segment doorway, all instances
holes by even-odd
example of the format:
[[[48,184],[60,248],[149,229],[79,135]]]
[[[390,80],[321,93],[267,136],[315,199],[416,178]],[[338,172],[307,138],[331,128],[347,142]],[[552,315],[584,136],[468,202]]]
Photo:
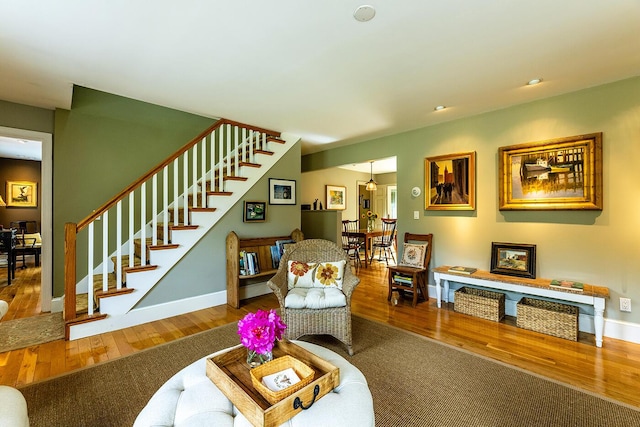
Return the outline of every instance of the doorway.
[[[21,140],[38,141],[41,143],[42,151],[42,156],[40,170],[40,201],[41,205],[40,230],[42,238],[42,246],[40,259],[41,267],[41,291],[39,297],[41,312],[48,312],[52,311],[52,250],[53,246],[52,219],[52,153],[53,149],[52,144],[52,135],[48,133],[5,127],[0,127],[0,136]]]

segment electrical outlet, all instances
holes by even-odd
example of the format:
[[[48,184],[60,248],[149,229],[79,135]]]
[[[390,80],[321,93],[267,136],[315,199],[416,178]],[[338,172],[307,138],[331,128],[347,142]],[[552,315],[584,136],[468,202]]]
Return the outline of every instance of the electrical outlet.
[[[418,220],[420,218],[419,213],[419,211],[414,211],[414,214],[413,219]]]
[[[629,298],[624,298],[620,297],[620,311],[627,312],[631,312],[631,299]]]

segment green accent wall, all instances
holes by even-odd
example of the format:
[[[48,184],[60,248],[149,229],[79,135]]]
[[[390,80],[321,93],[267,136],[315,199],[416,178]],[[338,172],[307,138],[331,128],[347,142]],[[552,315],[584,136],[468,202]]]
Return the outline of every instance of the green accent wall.
[[[54,236],[53,271],[53,297],[64,295],[64,225],[68,222],[77,223],[151,169],[214,123],[215,119],[203,117],[103,92],[76,86],[74,90],[71,110],[55,110],[55,139],[53,149],[54,166],[53,173],[53,232]]]
[[[528,243],[537,245],[537,276],[543,278],[565,278],[609,287],[612,293],[604,316],[609,319],[640,323],[640,310],[629,313],[619,311],[619,297],[624,296],[640,303],[640,168],[635,164],[640,157],[640,76],[629,79],[420,129],[304,156],[302,162],[302,173],[397,155],[398,217],[399,241],[405,232],[434,233],[432,265],[465,265],[490,270],[490,250],[492,242]],[[600,211],[499,211],[498,206],[498,147],[603,131],[603,187],[604,209]],[[476,180],[477,186],[476,211],[425,211],[424,206],[424,157],[473,151],[477,154]],[[410,195],[413,186],[423,187],[423,194],[416,199]],[[413,220],[413,211],[418,211],[421,219]]]
[[[54,129],[54,111],[36,107],[4,101],[0,100],[0,126],[53,134]]]

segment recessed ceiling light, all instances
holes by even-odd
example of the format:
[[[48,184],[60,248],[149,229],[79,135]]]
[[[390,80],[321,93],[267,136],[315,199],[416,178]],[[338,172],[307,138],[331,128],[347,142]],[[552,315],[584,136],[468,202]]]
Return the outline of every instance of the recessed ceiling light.
[[[373,6],[367,5],[361,5],[355,10],[353,14],[354,18],[358,21],[363,22],[369,21],[374,18],[376,12]]]
[[[527,82],[527,85],[536,85],[542,82],[543,79],[541,78],[536,78]]]
[[[435,107],[434,108],[435,111],[440,111],[445,109],[447,107],[443,105],[439,105]]]

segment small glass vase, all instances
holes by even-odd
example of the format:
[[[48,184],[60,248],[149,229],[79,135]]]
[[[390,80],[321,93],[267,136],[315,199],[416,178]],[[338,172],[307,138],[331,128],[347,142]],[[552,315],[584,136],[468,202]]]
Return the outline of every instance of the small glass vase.
[[[264,353],[258,353],[255,351],[247,349],[247,362],[250,368],[254,368],[262,364],[273,360],[273,355],[272,351]]]
[[[375,227],[375,220],[373,219],[369,219],[367,222],[367,231],[373,231]]]

